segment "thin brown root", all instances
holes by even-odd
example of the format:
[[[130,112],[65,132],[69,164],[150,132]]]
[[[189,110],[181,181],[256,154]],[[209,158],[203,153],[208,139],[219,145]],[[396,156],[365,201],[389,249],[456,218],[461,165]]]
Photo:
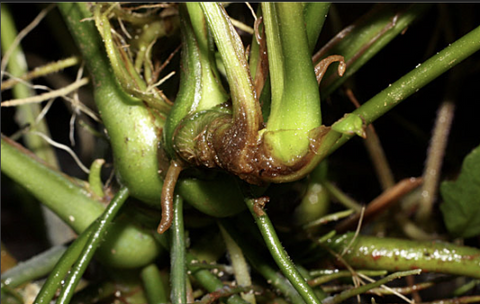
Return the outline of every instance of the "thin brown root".
[[[386,190],[379,196],[367,205],[364,216],[364,221],[367,222],[371,220],[389,208],[390,208],[397,202],[405,195],[421,185],[423,182],[423,178],[406,178],[397,183],[396,185]],[[361,215],[357,213],[355,216],[346,219],[338,224],[335,228],[336,231],[340,233],[347,231],[353,227],[358,221]]]
[[[334,62],[339,62],[338,71],[339,76],[343,76],[344,73],[346,69],[346,64],[343,56],[339,55],[332,55],[325,58],[318,63],[315,67],[315,72],[318,84],[320,84],[321,81],[324,75],[329,66]]]
[[[161,198],[162,216],[161,221],[157,228],[157,233],[162,234],[169,229],[172,223],[173,219],[173,201],[175,186],[178,179],[179,175],[183,168],[177,162],[172,160],[168,169],[163,185]]]

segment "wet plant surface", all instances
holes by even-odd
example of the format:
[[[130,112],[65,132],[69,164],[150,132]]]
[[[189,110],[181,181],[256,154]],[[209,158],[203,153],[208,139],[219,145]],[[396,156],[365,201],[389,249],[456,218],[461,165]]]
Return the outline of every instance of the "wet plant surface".
[[[477,4],[385,4],[297,3],[229,4],[204,3],[143,5],[130,3],[34,5],[2,3],[2,302],[67,303],[246,303],[389,303],[420,302],[471,303],[479,301],[480,257],[480,156],[476,114],[479,85],[480,11]],[[40,14],[47,14],[13,49],[14,40]],[[49,209],[61,219],[56,221],[45,210]]]

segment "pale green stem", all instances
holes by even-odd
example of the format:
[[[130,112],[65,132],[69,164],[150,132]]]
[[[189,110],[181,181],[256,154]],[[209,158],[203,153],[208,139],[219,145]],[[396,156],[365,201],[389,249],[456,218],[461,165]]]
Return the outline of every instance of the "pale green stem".
[[[251,277],[250,276],[248,266],[245,260],[242,250],[223,227],[220,223],[219,227],[225,242],[231,260],[234,273],[237,285],[246,287],[252,285]],[[241,294],[242,298],[248,302],[252,304],[256,304],[255,295],[253,294]]]

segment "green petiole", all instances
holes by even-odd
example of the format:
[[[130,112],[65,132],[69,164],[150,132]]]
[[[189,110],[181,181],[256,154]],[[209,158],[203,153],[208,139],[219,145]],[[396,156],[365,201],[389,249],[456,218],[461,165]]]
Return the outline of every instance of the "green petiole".
[[[114,197],[103,213],[92,225],[92,230],[87,239],[83,249],[79,256],[79,258],[72,267],[58,298],[56,302],[60,304],[69,302],[73,295],[76,287],[97,249],[103,240],[109,226],[129,195],[128,189],[124,187],[119,190]]]
[[[171,295],[170,299],[173,304],[182,304],[187,302],[186,297],[186,283],[187,279],[186,275],[185,248],[186,244],[183,219],[183,200],[178,195],[174,197],[173,210],[173,216],[172,229],[170,230],[171,236],[170,256],[171,272],[170,276],[171,286]]]
[[[352,112],[362,118],[367,125],[371,123],[377,119],[414,93],[480,49],[480,27],[477,27],[423,63],[418,65],[415,69],[405,75],[369,100],[356,110]],[[352,135],[343,135],[335,144],[329,152],[330,154],[342,145],[352,137]]]
[[[283,273],[301,296],[306,303],[319,303],[320,301],[315,295],[312,289],[301,275],[291,260],[288,256],[280,242],[271,222],[268,216],[263,210],[262,201],[264,204],[264,200],[260,199],[246,199],[246,203],[259,228],[267,247],[275,261]]]
[[[43,163],[23,147],[2,135],[1,146],[1,162],[2,172],[18,183],[28,188],[31,194],[56,214],[78,233],[83,232],[97,217],[101,215],[105,208],[102,203],[93,199],[85,182],[67,176],[51,168]],[[151,232],[137,226],[126,218],[113,224],[107,237],[98,252],[99,258],[105,263],[115,267],[128,268],[142,266],[150,262],[160,253],[160,249],[153,238]],[[113,248],[116,254],[112,254]]]
[[[342,257],[350,266],[355,268],[385,270],[392,271],[415,269],[421,269],[425,272],[438,272],[447,274],[468,276],[474,278],[480,278],[480,250],[475,248],[460,246],[442,242],[422,241],[415,241],[390,238],[379,238],[359,235],[355,238],[353,233],[348,233],[331,239],[325,244],[336,252],[341,253],[346,249],[348,250]]]
[[[7,286],[13,288],[17,287],[29,281],[38,279],[47,274],[53,269],[55,265],[67,249],[64,245],[60,245],[51,248],[48,250],[26,261],[19,264],[13,268],[2,273],[2,286]]]
[[[82,233],[68,248],[56,264],[54,268],[51,272],[47,280],[42,287],[35,299],[34,304],[46,304],[51,302],[62,282],[65,276],[70,271],[71,267],[79,257],[86,244],[89,237],[92,233],[95,227],[93,223],[89,228]]]

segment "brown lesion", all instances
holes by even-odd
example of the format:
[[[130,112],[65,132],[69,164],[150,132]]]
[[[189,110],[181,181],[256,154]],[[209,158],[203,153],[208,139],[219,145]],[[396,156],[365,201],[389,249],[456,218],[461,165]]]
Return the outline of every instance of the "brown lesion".
[[[272,148],[265,139],[265,135],[285,130],[260,132],[264,125],[257,93],[263,86],[268,70],[267,56],[261,56],[255,83],[250,80],[252,90],[255,102],[249,109],[245,103],[237,101],[233,110],[233,115],[228,111],[220,109],[205,111],[193,114],[184,118],[175,129],[173,137],[173,145],[177,155],[177,160],[172,160],[166,174],[162,191],[162,219],[157,232],[162,233],[170,227],[173,217],[173,199],[175,184],[183,166],[189,165],[221,169],[235,175],[251,184],[264,185],[270,182],[282,183],[297,180],[305,176],[326,156],[326,152],[341,135],[336,132],[332,132],[330,127],[321,126],[309,131],[309,148],[304,155],[299,155],[297,159],[287,164],[274,156]],[[335,55],[326,58],[316,67],[317,81],[321,80],[325,71],[332,62],[340,61],[339,73],[343,74],[345,64],[342,56]],[[255,202],[256,212],[259,216],[263,213],[262,209],[268,198]],[[265,39],[262,34],[261,51],[266,53]],[[236,98],[248,98],[240,95]]]
[[[223,118],[211,121],[196,137],[195,145],[191,149],[178,151],[178,155],[183,159],[193,165],[211,168],[219,168],[231,173],[252,184],[259,185],[264,185],[270,182],[287,182],[299,179],[308,174],[308,170],[315,158],[323,157],[319,154],[320,147],[324,144],[324,140],[331,130],[330,127],[321,126],[309,132],[310,143],[309,148],[305,155],[299,157],[295,162],[287,165],[272,154],[272,149],[265,140],[264,136],[249,140],[245,126],[236,124]]]
[[[261,111],[257,111],[258,115],[249,118],[245,109],[240,107],[233,117],[224,113],[205,112],[205,118],[208,114],[218,118],[209,118],[199,122],[200,127],[188,125],[181,123],[176,129],[174,139],[176,151],[180,158],[193,165],[221,169],[231,173],[252,184],[261,185],[271,182],[281,183],[297,180],[307,175],[314,166],[326,155],[319,155],[324,149],[320,149],[331,130],[330,127],[321,126],[309,131],[309,148],[304,155],[299,155],[295,161],[287,164],[273,155],[272,150],[265,139],[265,135],[284,131],[265,131],[260,137],[259,132],[263,125]],[[342,56],[334,55],[323,60],[316,68],[318,82],[322,78],[327,67],[333,62],[340,61],[339,72],[343,74],[345,63]],[[190,129],[182,134],[193,138],[187,139],[177,137],[185,126]],[[332,135],[327,142],[332,145],[340,135]],[[196,118],[195,114],[184,119],[190,123]],[[177,144],[188,141],[188,145]]]
[[[264,216],[265,214],[264,210],[266,203],[270,202],[270,198],[265,196],[253,200],[253,210],[257,216]]]

